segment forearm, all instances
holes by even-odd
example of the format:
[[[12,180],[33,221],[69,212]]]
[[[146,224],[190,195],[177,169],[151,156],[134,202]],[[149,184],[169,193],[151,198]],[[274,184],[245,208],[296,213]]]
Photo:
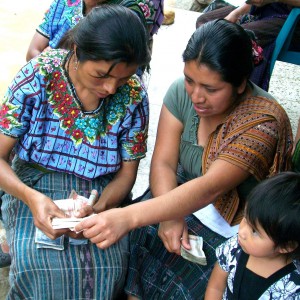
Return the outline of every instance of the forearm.
[[[103,211],[111,208],[118,207],[129,194],[132,189],[134,182],[129,182],[125,179],[115,179],[109,183],[102,192],[102,193],[97,203],[94,208],[97,212]]]
[[[223,160],[216,160],[210,167],[207,173],[204,175],[189,181],[162,195],[153,199],[140,203],[136,206],[130,207],[128,209],[133,218],[134,226],[140,227],[165,221],[179,219],[184,217],[214,202],[217,198],[233,189],[243,182],[249,177],[249,173],[234,165]],[[223,171],[227,169],[227,173]]]
[[[205,180],[202,176],[200,184],[199,180],[200,178],[192,180],[158,197],[130,206],[126,207],[127,213],[132,216],[133,224],[133,228],[142,227],[151,224],[155,224],[160,222],[182,218],[199,209],[204,207],[215,200],[219,192],[208,189],[210,183],[206,184]],[[206,186],[206,188],[199,188],[199,186]]]
[[[250,4],[246,4],[246,3],[238,7],[234,10],[238,15],[243,15],[249,13],[250,9],[251,9],[251,5]]]
[[[138,162],[131,162],[135,165],[134,167],[124,171],[123,167],[119,170],[111,182],[104,188],[98,201],[93,208],[98,212],[103,211],[111,208],[118,207],[130,193],[132,189],[136,179],[137,170],[138,166]]]
[[[38,32],[36,32],[33,37],[29,46],[26,56],[26,60],[28,61],[33,58],[35,57],[45,50],[49,45],[49,40]]]
[[[153,197],[156,197],[164,194],[172,190],[177,187],[177,183],[176,170],[172,169],[170,166],[166,166],[166,165],[162,163],[157,163],[159,164],[153,164],[151,168],[150,175],[150,186]]]
[[[236,23],[239,18],[243,15],[248,13],[250,11],[251,5],[247,4],[245,4],[241,6],[236,8],[236,9],[229,13],[225,18],[227,20],[231,22]]]

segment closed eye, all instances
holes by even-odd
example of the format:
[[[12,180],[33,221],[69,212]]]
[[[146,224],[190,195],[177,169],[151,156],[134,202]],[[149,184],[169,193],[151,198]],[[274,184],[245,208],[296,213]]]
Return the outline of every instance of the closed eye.
[[[191,79],[187,77],[185,77],[185,81],[189,84],[193,83],[192,79]]]

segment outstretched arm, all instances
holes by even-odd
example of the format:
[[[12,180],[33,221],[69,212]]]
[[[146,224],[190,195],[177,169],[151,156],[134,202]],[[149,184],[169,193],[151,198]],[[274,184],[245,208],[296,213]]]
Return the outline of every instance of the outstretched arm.
[[[76,231],[84,230],[84,236],[88,238],[100,248],[106,248],[113,244],[126,234],[133,229],[151,224],[156,224],[163,221],[180,219],[201,208],[211,203],[219,196],[237,186],[249,176],[249,173],[234,165],[223,160],[217,159],[211,166],[209,170],[205,175],[190,181],[158,197],[122,208],[108,210],[83,221],[75,227]]]

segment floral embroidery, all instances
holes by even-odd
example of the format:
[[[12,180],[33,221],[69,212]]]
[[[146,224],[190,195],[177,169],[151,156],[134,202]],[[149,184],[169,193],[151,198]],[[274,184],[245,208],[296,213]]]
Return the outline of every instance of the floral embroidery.
[[[76,6],[82,1],[80,0],[68,0],[66,1],[68,6]]]
[[[65,18],[70,21],[71,27],[73,27],[83,18],[82,11],[82,5],[80,5],[81,1],[82,0],[65,0],[66,2],[66,10],[64,13]]]
[[[140,83],[135,76],[131,77],[126,84],[120,87],[115,94],[103,99],[103,103],[101,109],[95,114],[91,115],[87,115],[82,112],[80,105],[73,96],[71,89],[66,76],[62,71],[61,67],[68,52],[64,50],[56,50],[41,55],[38,59],[38,66],[42,74],[47,78],[49,83],[46,88],[48,96],[48,101],[53,109],[53,113],[60,119],[60,127],[69,135],[76,145],[80,144],[84,141],[92,144],[109,130],[125,115],[128,107],[133,104],[137,104],[143,100],[140,93],[142,89]]]
[[[2,104],[0,107],[0,126],[3,128],[8,130],[12,128],[13,127],[21,127],[22,125],[21,123],[17,121],[19,114],[15,112],[15,111],[19,109],[20,106],[14,105],[10,103],[9,104],[8,98],[6,95],[3,100]]]
[[[141,7],[141,8],[143,12],[146,19],[148,19],[154,15],[155,14],[155,10],[154,3],[152,1],[146,0],[144,1],[142,1],[137,4]]]
[[[134,143],[132,146],[132,144],[124,145],[124,147],[129,154],[134,156],[135,157],[139,157],[145,153],[146,151],[146,142],[148,129],[147,128],[143,131],[136,132],[133,139]]]

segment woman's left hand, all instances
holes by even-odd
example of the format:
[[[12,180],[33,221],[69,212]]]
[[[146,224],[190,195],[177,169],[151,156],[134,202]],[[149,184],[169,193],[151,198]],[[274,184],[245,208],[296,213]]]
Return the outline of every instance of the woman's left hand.
[[[190,246],[188,236],[188,232],[186,223],[184,219],[179,219],[181,220],[176,220],[161,222],[159,226],[158,234],[167,250],[172,253],[176,253],[177,255],[181,255],[181,243],[186,249],[190,249]]]
[[[91,242],[96,244],[99,248],[103,249],[107,248],[118,241],[130,231],[134,227],[130,224],[132,223],[132,219],[128,213],[127,214],[124,208],[115,208],[100,213],[84,220],[78,224],[75,228],[76,232],[83,232],[84,237],[89,239]]]

